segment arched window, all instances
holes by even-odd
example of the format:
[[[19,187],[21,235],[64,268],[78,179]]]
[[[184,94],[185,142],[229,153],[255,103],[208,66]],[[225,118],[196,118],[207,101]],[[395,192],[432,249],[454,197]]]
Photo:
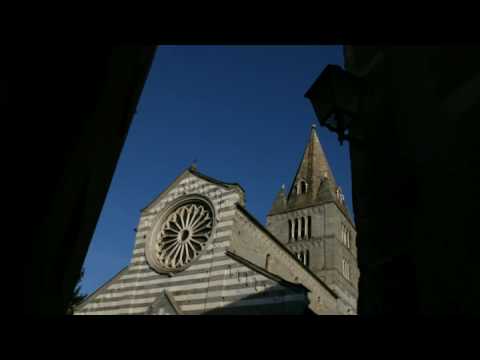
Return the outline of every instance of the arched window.
[[[305,222],[305,218],[303,217],[301,217],[301,239],[304,239],[305,237],[305,226],[306,226]]]
[[[301,193],[304,194],[307,192],[307,183],[305,181],[301,181]]]
[[[343,259],[342,260],[342,272],[344,277],[348,280],[350,280],[350,267],[348,262],[345,258]]]
[[[306,250],[305,253],[304,258],[304,262],[305,266],[307,266],[308,268],[309,264],[309,250]]]
[[[307,219],[307,235],[309,239],[311,238],[312,230],[312,225],[311,216],[308,216]]]
[[[266,259],[265,269],[268,270],[269,270],[270,264],[270,254],[267,254]]]
[[[288,239],[291,240],[292,240],[292,221],[290,220],[288,220],[288,229],[289,235]]]
[[[294,220],[294,239],[297,240],[298,240],[298,218]]]

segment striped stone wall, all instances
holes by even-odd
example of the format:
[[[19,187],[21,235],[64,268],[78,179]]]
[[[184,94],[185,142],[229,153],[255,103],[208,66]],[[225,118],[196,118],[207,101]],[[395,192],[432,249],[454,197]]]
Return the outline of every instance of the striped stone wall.
[[[287,303],[299,303],[298,309],[305,305],[306,297],[304,293],[280,285],[275,281],[262,274],[256,272],[235,260],[225,254],[231,243],[233,220],[236,213],[236,203],[243,200],[243,195],[238,189],[211,183],[186,171],[156,200],[142,212],[137,230],[132,257],[128,267],[90,297],[77,309],[76,314],[143,314],[164,290],[168,290],[182,314],[201,314],[223,307],[235,309]],[[207,247],[205,252],[185,270],[171,276],[159,274],[150,268],[146,261],[144,250],[146,240],[157,218],[165,207],[178,198],[190,194],[200,194],[208,197],[214,205],[217,216],[217,224],[214,231],[213,240]]]

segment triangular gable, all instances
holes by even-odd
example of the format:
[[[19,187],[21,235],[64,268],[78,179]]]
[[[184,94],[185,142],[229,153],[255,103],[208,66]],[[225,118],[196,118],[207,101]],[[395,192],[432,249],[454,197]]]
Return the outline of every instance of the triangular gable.
[[[187,169],[186,169],[172,182],[168,185],[166,189],[165,189],[156,196],[154,198],[150,203],[141,210],[141,212],[146,212],[157,205],[169,192],[169,191],[174,189],[180,182],[189,176],[191,176],[191,172]]]
[[[145,315],[181,315],[182,313],[179,306],[178,306],[173,298],[169,293],[168,290],[164,290],[157,298],[148,308],[145,313]]]
[[[224,187],[229,189],[234,188],[238,188],[242,193],[246,193],[242,186],[238,183],[232,183],[221,181],[219,180],[206,175],[193,168],[190,168],[189,171],[194,175],[207,181]]]
[[[165,197],[168,197],[170,191],[174,189],[179,185],[180,185],[181,181],[189,177],[196,177],[212,184],[220,186],[226,189],[237,189],[241,191],[244,197],[244,190],[239,184],[235,183],[229,183],[218,180],[205,175],[199,172],[195,168],[190,167],[184,171],[164,190],[155,197],[146,207],[141,210],[141,212],[147,212],[158,205]]]

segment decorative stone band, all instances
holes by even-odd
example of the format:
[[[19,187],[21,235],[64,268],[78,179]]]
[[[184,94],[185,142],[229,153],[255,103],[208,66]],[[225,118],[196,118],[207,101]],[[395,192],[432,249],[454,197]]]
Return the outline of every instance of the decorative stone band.
[[[152,282],[142,282],[127,288],[110,289],[109,293],[101,294],[82,309],[80,313],[97,314],[115,314],[142,313],[156,298],[163,290],[168,289],[175,301],[180,307],[182,311],[187,311],[191,313],[200,313],[207,310],[227,305],[231,307],[265,304],[273,304],[281,302],[298,301],[305,301],[304,295],[300,296],[294,293],[278,290],[272,292],[268,289],[279,288],[275,282],[237,263],[238,264],[223,264],[224,268],[216,267],[216,270],[201,273],[194,276],[188,275],[171,278],[163,278],[164,283]],[[254,294],[261,297],[258,299],[251,299],[245,298]]]
[[[223,257],[205,259],[201,259],[197,265],[193,265],[177,276],[171,277],[164,275],[160,275],[149,268],[142,272],[132,271],[130,267],[118,274],[108,283],[91,296],[88,302],[83,303],[79,308],[80,311],[88,303],[90,309],[92,303],[105,302],[122,297],[132,295],[138,290],[153,288],[175,286],[188,286],[191,282],[195,282],[208,277],[211,272],[217,271],[217,275],[227,271],[234,271],[230,259],[222,253]],[[229,260],[228,264],[224,261]],[[138,295],[143,294],[140,291]]]
[[[127,288],[121,288],[116,292],[106,293],[102,294],[89,303],[90,305],[106,303],[123,299],[129,299],[149,296],[160,293],[163,289],[167,289],[176,296],[177,293],[182,293],[178,295],[196,294],[201,293],[206,297],[206,291],[208,287],[208,293],[220,289],[226,290],[232,287],[231,289],[252,287],[255,291],[263,290],[273,284],[270,280],[266,279],[263,275],[255,273],[241,266],[231,267],[236,271],[232,275],[225,277],[225,269],[216,271],[209,276],[198,274],[195,277],[191,276],[189,278],[175,279],[170,282],[159,283],[154,281],[144,282],[140,288],[134,284]],[[175,300],[178,300],[175,296]]]
[[[168,288],[176,302],[182,311],[191,311],[195,310],[199,312],[227,305],[242,306],[248,303],[242,303],[244,299],[252,295],[260,296],[259,302],[265,304],[272,304],[280,302],[305,300],[305,294],[300,294],[290,293],[284,290],[270,291],[270,289],[279,287],[270,280],[267,280],[260,275],[250,275],[249,282],[238,283],[237,279],[217,280],[199,282],[195,282],[193,286],[172,286]],[[153,302],[156,297],[163,292],[164,288],[156,287],[133,293],[125,294],[121,297],[105,299],[103,302],[91,303],[88,308],[83,310],[84,313],[98,314],[103,311],[116,310],[116,313],[126,313],[127,309],[132,310],[136,314],[138,306],[143,308]],[[289,296],[294,296],[296,299],[290,299]],[[256,286],[252,285],[254,279]]]

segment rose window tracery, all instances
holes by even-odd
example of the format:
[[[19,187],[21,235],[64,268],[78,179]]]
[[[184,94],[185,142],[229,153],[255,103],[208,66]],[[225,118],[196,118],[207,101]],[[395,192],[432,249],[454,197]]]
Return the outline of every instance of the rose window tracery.
[[[197,258],[204,249],[212,233],[214,224],[214,218],[212,210],[207,204],[200,202],[195,202],[182,205],[173,210],[160,225],[159,229],[153,236],[150,252],[150,257],[160,270],[173,271],[182,269],[189,265],[193,260]]]

